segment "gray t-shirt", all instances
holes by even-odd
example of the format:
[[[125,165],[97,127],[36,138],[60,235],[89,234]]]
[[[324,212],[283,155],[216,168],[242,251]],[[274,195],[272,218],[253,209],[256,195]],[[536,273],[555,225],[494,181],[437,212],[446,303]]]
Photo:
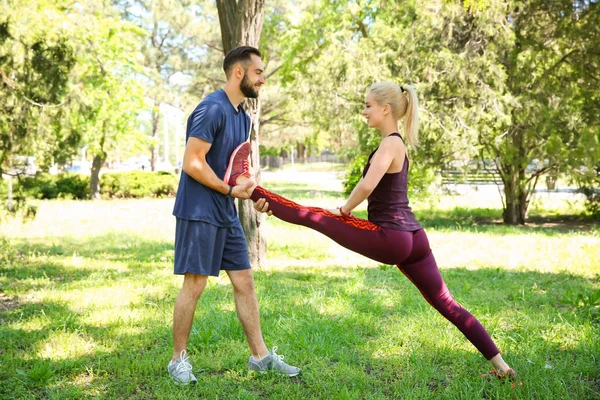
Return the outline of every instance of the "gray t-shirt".
[[[218,177],[223,178],[232,152],[235,148],[248,139],[250,127],[250,118],[240,105],[236,110],[223,90],[221,89],[208,95],[196,108],[188,118],[186,134],[186,143],[190,136],[199,138],[212,144],[210,149],[206,156],[206,161]],[[230,227],[236,222],[237,216],[233,198],[228,197],[203,185],[182,171],[177,192],[173,213],[177,218],[207,222],[220,227]]]

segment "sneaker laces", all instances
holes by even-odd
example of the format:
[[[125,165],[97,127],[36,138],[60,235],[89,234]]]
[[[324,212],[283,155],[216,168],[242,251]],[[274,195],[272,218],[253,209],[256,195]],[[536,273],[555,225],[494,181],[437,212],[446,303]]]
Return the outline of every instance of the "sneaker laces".
[[[178,374],[189,372],[187,373],[192,372],[192,366],[189,362],[189,357],[186,356],[186,350],[181,350],[179,361],[175,369],[175,370]]]
[[[249,163],[248,159],[244,159],[246,160],[242,160],[242,174],[248,175],[249,173]]]
[[[285,356],[276,354],[276,350],[278,350],[278,346],[274,346],[272,349],[271,353],[274,361],[281,362],[283,362],[284,358],[284,357]]]

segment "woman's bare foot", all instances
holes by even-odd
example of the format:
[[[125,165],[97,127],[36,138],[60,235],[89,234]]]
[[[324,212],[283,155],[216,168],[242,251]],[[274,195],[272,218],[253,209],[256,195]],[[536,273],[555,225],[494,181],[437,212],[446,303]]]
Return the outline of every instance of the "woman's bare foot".
[[[499,353],[491,359],[490,360],[494,367],[500,374],[510,376],[516,376],[516,375],[515,371],[511,368],[509,366],[503,359],[500,353]]]

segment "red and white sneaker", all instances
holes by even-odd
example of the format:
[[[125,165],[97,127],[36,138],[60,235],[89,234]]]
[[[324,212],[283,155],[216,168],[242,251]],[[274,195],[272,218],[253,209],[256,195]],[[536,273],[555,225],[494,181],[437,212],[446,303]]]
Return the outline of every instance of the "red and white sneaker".
[[[223,181],[231,186],[237,186],[237,178],[240,176],[244,176],[248,178],[252,178],[249,168],[249,157],[251,150],[251,144],[248,142],[243,142],[231,154],[229,163],[224,176]]]

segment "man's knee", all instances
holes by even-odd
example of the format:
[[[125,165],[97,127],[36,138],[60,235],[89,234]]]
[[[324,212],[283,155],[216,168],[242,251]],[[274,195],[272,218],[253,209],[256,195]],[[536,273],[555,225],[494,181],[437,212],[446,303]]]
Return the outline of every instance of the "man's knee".
[[[247,270],[235,271],[227,271],[235,291],[240,294],[251,294],[255,292],[254,285],[254,281],[252,272],[251,268]]]
[[[183,285],[181,291],[187,295],[192,297],[199,298],[203,291],[205,287],[207,282],[208,276],[204,275],[200,275],[188,273],[184,274],[184,280]]]

